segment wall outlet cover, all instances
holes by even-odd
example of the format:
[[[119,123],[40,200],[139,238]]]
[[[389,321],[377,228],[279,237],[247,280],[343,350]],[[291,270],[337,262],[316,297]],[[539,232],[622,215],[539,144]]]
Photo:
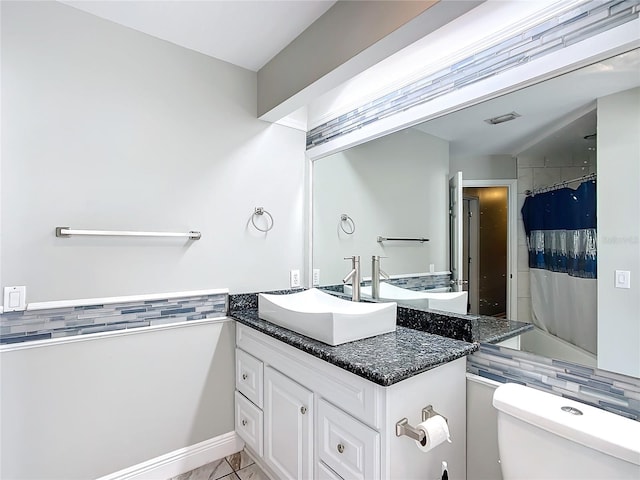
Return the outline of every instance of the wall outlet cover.
[[[293,288],[299,288],[301,287],[300,276],[300,270],[295,269],[290,271],[290,287]]]

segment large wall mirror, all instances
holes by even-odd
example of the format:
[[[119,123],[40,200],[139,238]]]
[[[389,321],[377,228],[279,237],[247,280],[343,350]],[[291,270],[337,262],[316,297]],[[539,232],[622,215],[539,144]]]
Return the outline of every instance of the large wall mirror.
[[[615,129],[616,115],[601,100],[619,95],[629,114],[637,118],[639,105],[623,101],[626,94],[637,100],[640,87],[640,52],[636,49],[531,86],[322,158],[313,162],[313,268],[320,271],[320,285],[340,285],[351,265],[343,258],[360,254],[364,278],[371,275],[370,258],[374,255],[382,256],[381,267],[392,278],[445,278],[450,268],[449,179],[455,172],[462,171],[465,203],[465,260],[473,257],[472,267],[463,274],[469,281],[469,305],[473,314],[516,317],[520,321],[532,322],[533,289],[526,236],[520,212],[529,191],[605,171],[608,167],[599,160],[598,150],[604,140],[598,137],[599,129]],[[597,282],[592,278],[592,283],[584,287],[585,305],[576,322],[584,321],[582,313],[594,316],[591,327],[593,338],[580,344],[566,359],[596,366],[597,330],[596,306]],[[546,356],[563,357],[555,350],[548,350],[543,340],[537,339],[522,347]],[[378,241],[380,237],[426,238],[430,241]],[[445,284],[426,281],[427,288],[443,288]],[[564,328],[580,331],[587,327],[575,324]],[[574,190],[590,178],[567,185]],[[514,119],[503,122],[501,116],[512,113]],[[618,139],[622,142],[638,142],[634,139]],[[629,162],[639,162],[639,158],[628,158]]]

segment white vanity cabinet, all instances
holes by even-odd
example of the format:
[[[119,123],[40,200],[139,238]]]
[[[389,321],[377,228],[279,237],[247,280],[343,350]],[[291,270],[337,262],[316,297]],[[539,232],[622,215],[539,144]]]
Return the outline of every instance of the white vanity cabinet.
[[[465,387],[465,357],[460,358],[387,387],[383,387],[238,322],[236,332],[236,430],[263,469],[275,479],[359,479],[363,480],[386,479],[441,478],[442,461],[448,462],[451,480],[465,478],[465,426],[466,422]],[[448,419],[453,443],[440,445],[428,453],[420,451],[413,440],[395,435],[395,423],[406,416],[412,426],[421,421],[421,409],[429,404]]]

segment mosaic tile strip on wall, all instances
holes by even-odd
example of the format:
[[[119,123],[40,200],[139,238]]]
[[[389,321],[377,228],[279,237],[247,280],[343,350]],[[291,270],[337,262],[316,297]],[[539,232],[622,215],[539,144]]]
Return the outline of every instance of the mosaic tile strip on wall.
[[[467,370],[476,375],[503,383],[517,383],[575,400],[636,420],[640,422],[640,379],[559,360],[550,359],[526,352],[508,349],[494,345],[482,344],[478,351],[467,357]]]
[[[417,291],[437,290],[441,293],[445,288],[450,290],[450,273],[445,274],[423,275],[403,277],[384,280],[384,282],[399,287]],[[343,284],[337,284],[335,285],[324,285],[318,288],[340,293],[344,293],[344,288]],[[371,280],[366,280],[361,282],[361,286],[371,286]]]
[[[311,148],[352,132],[368,124],[424,103],[438,97],[574,44],[608,30],[637,19],[640,12],[640,0],[594,0],[583,4],[535,26],[498,44],[470,56],[448,67],[401,88],[314,128],[307,135],[307,148]]]
[[[418,291],[434,289],[450,288],[450,274],[446,273],[444,274],[439,274],[415,276],[408,276],[401,278],[396,278],[386,281],[389,283],[399,287]]]
[[[19,312],[10,312],[0,315],[0,344],[16,343],[86,334],[160,325],[211,318],[222,317],[227,314],[227,293],[201,296],[195,296],[178,298],[128,302]]]

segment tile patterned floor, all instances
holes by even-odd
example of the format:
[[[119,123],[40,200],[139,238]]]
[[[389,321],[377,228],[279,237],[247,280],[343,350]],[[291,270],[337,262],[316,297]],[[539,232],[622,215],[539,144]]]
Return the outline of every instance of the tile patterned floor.
[[[258,467],[247,453],[242,451],[221,459],[210,463],[193,470],[174,477],[169,480],[270,480],[259,467]]]

